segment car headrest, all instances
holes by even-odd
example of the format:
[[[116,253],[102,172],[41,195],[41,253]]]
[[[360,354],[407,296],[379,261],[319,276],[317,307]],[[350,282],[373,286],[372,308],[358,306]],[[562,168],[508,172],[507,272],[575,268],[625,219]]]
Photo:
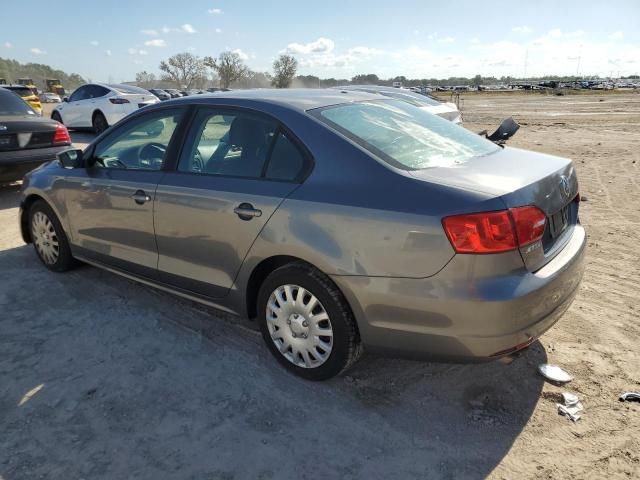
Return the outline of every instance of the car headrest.
[[[267,126],[263,121],[241,116],[234,119],[230,128],[229,137],[230,144],[237,147],[256,147],[265,142],[266,140]]]

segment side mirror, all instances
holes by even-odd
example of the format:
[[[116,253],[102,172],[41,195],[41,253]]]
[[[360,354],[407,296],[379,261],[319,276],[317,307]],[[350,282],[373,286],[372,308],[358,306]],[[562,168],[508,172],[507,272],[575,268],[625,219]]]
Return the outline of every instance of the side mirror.
[[[67,169],[80,168],[84,167],[83,154],[82,150],[78,149],[70,149],[61,152],[57,154],[57,158],[60,163],[63,167]]]
[[[64,96],[62,99],[63,102],[67,102],[69,101],[69,97],[68,96]]]
[[[497,143],[503,143],[515,134],[521,126],[511,117],[508,117],[501,123],[497,130],[487,137],[490,140]]]

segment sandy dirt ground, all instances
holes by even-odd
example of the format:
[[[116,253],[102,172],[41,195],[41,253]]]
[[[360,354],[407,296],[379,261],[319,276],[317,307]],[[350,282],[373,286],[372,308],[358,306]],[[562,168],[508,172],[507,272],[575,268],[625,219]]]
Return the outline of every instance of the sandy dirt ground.
[[[588,266],[577,300],[557,325],[509,364],[445,365],[367,356],[345,376],[323,383],[310,383],[288,375],[271,357],[251,324],[87,266],[65,274],[53,274],[40,265],[31,247],[22,243],[17,226],[18,188],[0,190],[0,479],[87,479],[466,478],[525,479],[640,478],[640,404],[618,402],[620,392],[640,390],[640,248],[640,94],[563,97],[535,95],[523,96],[469,95],[463,99],[464,121],[474,131],[494,126],[510,113],[523,125],[511,145],[574,158],[579,173],[582,193],[581,217],[589,236]],[[584,417],[575,424],[557,414],[556,403],[564,390],[578,394],[585,406]],[[565,388],[549,385],[535,371],[544,360],[562,365],[576,378]],[[82,144],[89,138],[76,135]]]

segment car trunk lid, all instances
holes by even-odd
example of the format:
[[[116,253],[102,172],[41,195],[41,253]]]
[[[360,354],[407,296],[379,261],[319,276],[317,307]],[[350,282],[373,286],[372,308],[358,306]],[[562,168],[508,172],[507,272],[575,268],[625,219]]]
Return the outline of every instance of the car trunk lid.
[[[520,251],[527,269],[534,271],[540,268],[554,257],[568,241],[573,227],[578,222],[578,181],[573,163],[569,159],[512,148],[506,148],[486,156],[473,158],[466,162],[450,167],[442,167],[413,171],[411,175],[422,180],[480,192],[500,197],[508,208],[533,205],[539,208],[546,216],[545,231],[541,240],[522,247]]]
[[[40,121],[32,116],[22,116],[0,117],[0,151],[6,151],[50,147],[54,145],[54,140],[57,124],[49,120]]]

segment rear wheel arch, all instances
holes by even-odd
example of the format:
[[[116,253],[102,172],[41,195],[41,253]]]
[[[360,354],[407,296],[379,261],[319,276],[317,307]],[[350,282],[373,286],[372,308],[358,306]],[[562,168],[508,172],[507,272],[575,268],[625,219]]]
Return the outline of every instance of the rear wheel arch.
[[[59,111],[55,110],[51,113],[51,119],[52,119],[59,122],[60,123],[64,124],[62,117],[62,116]]]
[[[246,296],[245,294],[246,310],[247,314],[250,319],[255,319],[257,316],[257,305],[260,288],[268,276],[274,271],[286,265],[297,264],[301,264],[312,268],[325,275],[321,269],[309,262],[298,257],[287,255],[276,255],[262,260],[252,270],[245,288]],[[347,298],[338,286],[334,284],[348,303]]]
[[[91,118],[92,122],[92,126],[97,129],[96,123],[96,119],[100,117],[104,120],[104,123],[106,127],[101,131],[97,131],[97,133],[102,133],[102,131],[109,127],[109,124],[107,119],[103,112],[99,109],[97,109],[93,111]]]

